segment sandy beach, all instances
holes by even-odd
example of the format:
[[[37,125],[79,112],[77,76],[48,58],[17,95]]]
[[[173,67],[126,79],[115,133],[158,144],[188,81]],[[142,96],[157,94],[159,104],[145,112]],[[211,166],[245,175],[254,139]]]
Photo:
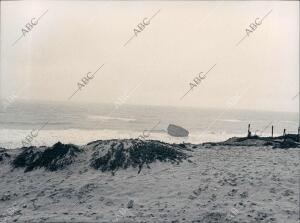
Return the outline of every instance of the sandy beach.
[[[90,156],[105,145],[120,144],[128,146],[136,140],[110,140],[93,142],[80,148],[84,151],[75,157],[72,163],[52,172],[43,167],[34,169],[24,173],[24,168],[12,168],[12,161],[22,151],[18,150],[2,150],[1,154],[0,209],[0,222],[7,222],[201,222],[205,223],[278,222],[299,223],[299,148],[281,149],[275,149],[270,146],[233,146],[204,144],[196,145],[190,144],[172,145],[187,154],[187,158],[179,162],[164,162],[156,161],[146,166],[138,173],[138,168],[130,167],[126,169],[121,168],[113,172],[98,170],[90,166]]]
[[[0,223],[300,223],[300,142],[299,1],[188,1],[184,0],[168,1],[65,1],[15,1],[1,0],[0,5],[1,17],[0,78]]]

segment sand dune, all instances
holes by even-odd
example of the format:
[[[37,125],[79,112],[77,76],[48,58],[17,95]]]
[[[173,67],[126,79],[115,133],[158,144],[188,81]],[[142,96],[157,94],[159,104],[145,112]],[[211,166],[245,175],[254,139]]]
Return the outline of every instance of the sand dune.
[[[27,156],[22,165],[14,168],[17,158],[25,149],[7,150],[0,150],[0,211],[0,222],[188,222],[219,223],[262,222],[294,223],[299,222],[299,148],[279,149],[274,149],[272,145],[252,145],[248,140],[246,145],[228,145],[228,143],[196,145],[190,144],[167,144],[156,141],[124,140],[107,140],[93,142],[81,147],[60,145],[65,148],[71,148],[78,152],[73,153],[68,149],[62,154],[45,153],[54,156],[48,164],[43,166],[39,161],[47,148],[34,148],[35,152],[40,151],[39,155]],[[126,150],[137,143],[144,146],[149,145],[164,148],[169,148],[169,153],[162,155],[159,149],[154,151],[151,158],[142,158],[147,161],[141,169],[138,165],[121,165],[116,169],[102,169],[94,168],[91,164],[96,151],[98,157],[104,157],[111,148],[116,148],[122,145]],[[24,163],[35,163],[29,169]],[[62,166],[60,160],[69,161]],[[52,164],[59,168],[48,169]],[[158,154],[166,158],[160,160]],[[126,160],[131,157],[127,153]],[[174,158],[174,154],[181,155]],[[42,160],[45,165],[45,156]]]

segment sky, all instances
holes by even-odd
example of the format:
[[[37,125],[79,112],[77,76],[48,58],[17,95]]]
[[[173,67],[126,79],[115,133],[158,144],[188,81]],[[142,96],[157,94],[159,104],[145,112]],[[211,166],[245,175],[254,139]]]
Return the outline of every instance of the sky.
[[[16,95],[18,99],[73,102],[116,103],[173,106],[185,106],[205,108],[226,108],[297,112],[299,107],[299,2],[273,1],[233,1],[229,2],[217,1],[164,2],[160,1],[150,2],[125,1],[119,2],[99,1],[1,1],[1,55],[0,98],[4,99]],[[34,23],[26,29],[26,23]],[[256,21],[258,25],[250,27]],[[144,26],[137,26],[144,21]]]

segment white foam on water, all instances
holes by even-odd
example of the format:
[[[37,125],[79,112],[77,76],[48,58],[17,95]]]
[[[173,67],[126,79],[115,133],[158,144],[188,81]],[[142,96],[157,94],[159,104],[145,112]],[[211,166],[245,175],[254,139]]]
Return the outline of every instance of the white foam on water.
[[[109,120],[116,120],[120,121],[129,122],[136,121],[136,119],[130,118],[125,118],[119,117],[107,116],[95,115],[91,115],[87,117],[90,119],[95,120],[104,120],[102,121]]]
[[[117,139],[122,139],[137,138],[143,135],[143,131],[137,131],[103,130],[93,130],[71,129],[65,130],[41,130],[38,134],[33,140],[31,144],[35,146],[51,146],[59,141],[63,143],[70,143],[78,145],[84,145],[92,141],[98,140]],[[188,137],[175,137],[168,135],[166,131],[155,131],[151,132],[147,132],[145,135],[145,140],[157,140],[170,143],[178,143],[187,142],[197,144],[205,142],[216,142],[225,140],[231,137],[238,136],[240,135],[228,134],[225,132],[191,132]],[[30,135],[31,130],[5,129],[0,129],[0,147],[9,149],[18,148],[22,147],[22,142],[28,134]]]

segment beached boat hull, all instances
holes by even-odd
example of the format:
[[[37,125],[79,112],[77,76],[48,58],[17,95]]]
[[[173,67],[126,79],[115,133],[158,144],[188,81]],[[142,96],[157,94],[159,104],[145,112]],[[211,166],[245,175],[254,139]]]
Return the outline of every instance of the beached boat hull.
[[[167,129],[169,135],[176,137],[187,137],[189,134],[189,132],[185,129],[179,126],[171,124],[170,123]]]

